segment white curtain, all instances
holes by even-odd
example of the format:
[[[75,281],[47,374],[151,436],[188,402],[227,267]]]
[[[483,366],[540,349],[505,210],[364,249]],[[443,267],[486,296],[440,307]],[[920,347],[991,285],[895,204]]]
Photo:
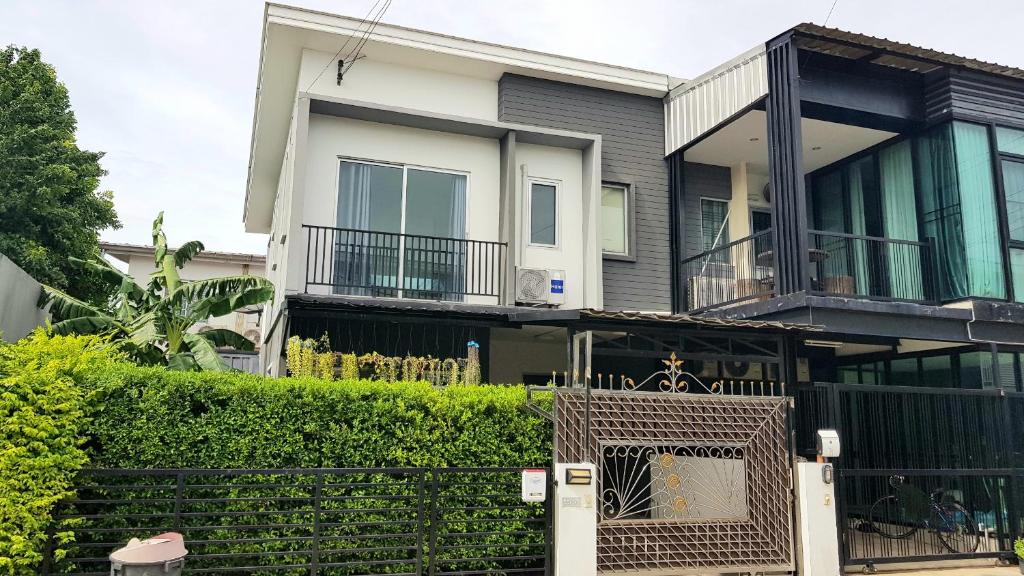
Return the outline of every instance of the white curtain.
[[[457,175],[452,178],[453,184],[450,214],[450,238],[463,240],[466,236],[466,199],[467,178],[462,175]],[[469,258],[466,242],[453,241],[453,261],[452,276],[450,280],[453,292],[461,294],[467,291],[467,275],[468,269],[467,262]],[[486,268],[487,264],[482,259],[477,258],[474,264]],[[462,300],[463,296],[451,296],[451,300]]]
[[[360,295],[369,295],[369,290],[365,286],[371,285],[372,276],[371,263],[374,259],[371,253],[374,249],[368,240],[370,235],[362,231],[368,230],[370,226],[371,206],[371,183],[373,165],[345,162],[340,163],[339,191],[336,217],[337,227],[345,230],[334,231],[334,290],[335,294]]]

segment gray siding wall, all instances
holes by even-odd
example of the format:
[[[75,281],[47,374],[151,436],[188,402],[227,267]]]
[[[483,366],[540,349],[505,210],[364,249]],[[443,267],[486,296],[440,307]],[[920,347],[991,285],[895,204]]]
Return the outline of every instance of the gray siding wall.
[[[670,215],[667,165],[664,159],[664,107],[661,98],[633,95],[535,78],[506,74],[499,81],[498,119],[502,121],[599,134],[602,138],[602,177],[604,181],[629,185],[635,199],[633,219],[635,243],[632,250],[635,261],[603,259],[603,295],[605,308],[611,310],[671,311]]]
[[[685,243],[684,258],[699,254],[702,250],[700,197],[728,200],[731,198],[731,172],[729,168],[717,166],[693,163],[685,163],[683,171],[684,185],[684,229]]]

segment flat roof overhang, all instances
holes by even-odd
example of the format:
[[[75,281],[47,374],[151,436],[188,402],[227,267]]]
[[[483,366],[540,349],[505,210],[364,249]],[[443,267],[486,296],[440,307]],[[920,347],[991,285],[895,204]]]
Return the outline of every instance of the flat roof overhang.
[[[587,309],[564,309],[474,304],[451,302],[337,295],[293,294],[285,298],[288,315],[354,317],[397,320],[401,317],[434,322],[441,321],[448,323],[480,323],[498,327],[520,327],[528,325],[549,326],[566,326],[584,323],[597,329],[611,330],[624,328],[697,329],[731,331],[738,330],[771,333],[796,333],[821,331],[819,326],[762,319],[735,319],[662,313],[607,311]]]
[[[975,300],[942,306],[796,293],[767,300],[707,311],[705,315],[717,318],[740,318],[770,320],[788,323],[806,323],[820,326],[824,334],[862,336],[980,344],[990,343],[1024,346],[1024,304]]]
[[[600,135],[467,117],[449,115],[363,101],[300,92],[297,98],[309,100],[309,113],[348,118],[365,121],[464,135],[500,139],[510,132],[516,132],[516,142],[585,150],[602,141]],[[269,232],[276,189],[276,185],[251,187],[246,199],[246,230],[250,232]]]

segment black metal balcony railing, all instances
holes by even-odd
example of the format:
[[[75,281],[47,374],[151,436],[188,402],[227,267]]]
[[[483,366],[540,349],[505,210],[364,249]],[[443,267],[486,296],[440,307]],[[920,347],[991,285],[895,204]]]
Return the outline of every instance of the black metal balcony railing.
[[[932,247],[928,242],[924,242],[811,230],[809,234],[809,249],[812,272],[811,287],[813,292],[831,295],[844,295],[877,299],[931,303],[937,300]]]
[[[681,262],[688,311],[696,311],[754,300],[766,300],[774,294],[775,289],[773,273],[774,267],[774,257],[772,230],[768,229],[689,258]]]
[[[929,303],[937,302],[936,278],[932,243],[812,230],[808,232],[808,257],[811,265],[810,291],[816,294],[841,295],[871,299]],[[772,230],[768,229],[686,259],[682,263],[687,310],[693,312],[757,300],[765,300],[775,295],[774,269],[776,257],[773,248]]]
[[[467,296],[500,297],[504,288],[506,243],[304,225],[307,247],[305,291],[309,292],[311,287],[327,287],[334,294],[458,301]]]

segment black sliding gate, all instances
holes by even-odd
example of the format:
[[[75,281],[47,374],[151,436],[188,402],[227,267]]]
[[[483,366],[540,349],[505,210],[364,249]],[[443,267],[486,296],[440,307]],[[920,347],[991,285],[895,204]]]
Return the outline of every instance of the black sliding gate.
[[[63,503],[57,516],[57,526],[42,574],[108,575],[107,555],[133,537],[146,538],[168,530],[182,533],[190,552],[186,562],[186,573],[204,574],[419,575],[517,574],[542,576],[550,574],[551,516],[549,504],[526,504],[520,501],[520,468],[393,468],[337,469],[322,468],[277,470],[176,469],[166,470],[85,470],[79,477],[76,499]],[[74,543],[59,545],[63,530],[74,532]]]
[[[1024,394],[999,390],[973,390],[822,383],[800,387],[795,391],[797,451],[810,458],[814,453],[814,433],[819,428],[834,428],[839,431],[843,453],[836,463],[838,474],[837,494],[843,560],[846,565],[1012,556],[1012,544],[1024,525],[1020,488],[1024,485],[1024,464],[1021,457],[1024,435]]]

